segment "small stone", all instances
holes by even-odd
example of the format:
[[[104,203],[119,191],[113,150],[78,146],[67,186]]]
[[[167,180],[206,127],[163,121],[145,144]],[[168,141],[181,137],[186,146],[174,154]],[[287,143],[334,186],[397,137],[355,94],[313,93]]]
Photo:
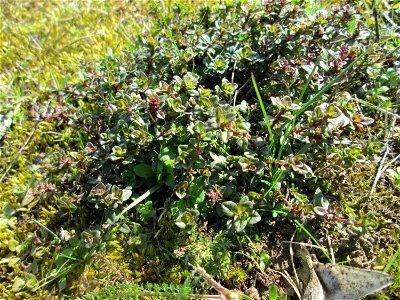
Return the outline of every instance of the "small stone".
[[[253,286],[253,287],[248,288],[245,292],[245,294],[254,300],[260,300],[260,298],[258,290]]]

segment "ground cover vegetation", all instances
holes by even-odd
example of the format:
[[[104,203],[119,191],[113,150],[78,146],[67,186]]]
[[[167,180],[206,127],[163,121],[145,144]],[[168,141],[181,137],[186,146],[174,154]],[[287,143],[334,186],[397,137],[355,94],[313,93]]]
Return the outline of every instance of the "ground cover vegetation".
[[[373,268],[391,272],[397,282],[385,292],[387,297],[399,297],[399,169],[397,161],[400,146],[397,107],[399,99],[399,6],[389,2],[372,3],[362,2],[325,4],[306,1],[226,1],[222,3],[166,2],[144,4],[147,16],[146,26],[135,35],[123,25],[124,33],[113,37],[126,46],[109,51],[101,62],[85,63],[78,68],[75,61],[62,70],[76,74],[73,81],[60,83],[61,73],[52,76],[45,61],[29,74],[28,69],[5,71],[21,59],[2,60],[1,143],[1,194],[2,212],[0,221],[1,287],[5,298],[54,297],[109,298],[186,298],[212,293],[209,275],[228,288],[256,299],[272,299],[293,293],[279,272],[288,269],[289,247],[286,243],[298,229],[298,240],[310,240],[321,248],[320,259],[331,260],[326,248],[329,236],[338,261],[366,267],[373,258]],[[129,2],[120,2],[126,5],[117,11],[112,4],[104,9],[117,25]],[[42,71],[53,84],[40,87],[36,82]],[[79,37],[73,34],[64,44],[74,46]],[[42,57],[50,60],[58,56],[49,50]],[[52,60],[55,67],[62,61]]]

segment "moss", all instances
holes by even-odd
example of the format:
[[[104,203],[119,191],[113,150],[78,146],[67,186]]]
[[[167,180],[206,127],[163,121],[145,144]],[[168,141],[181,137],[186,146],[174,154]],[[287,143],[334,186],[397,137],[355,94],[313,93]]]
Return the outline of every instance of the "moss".
[[[233,267],[233,269],[228,273],[226,281],[228,282],[230,287],[235,288],[242,286],[246,281],[247,280],[249,275],[247,274],[246,270],[243,269],[239,267]]]

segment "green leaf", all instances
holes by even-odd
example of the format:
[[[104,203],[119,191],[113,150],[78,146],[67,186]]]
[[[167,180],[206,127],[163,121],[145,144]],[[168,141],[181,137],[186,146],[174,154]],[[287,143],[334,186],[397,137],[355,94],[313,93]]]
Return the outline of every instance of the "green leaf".
[[[13,208],[11,206],[8,202],[3,202],[2,210],[3,212],[4,217],[8,219],[12,217],[15,213],[17,211]]]
[[[239,205],[243,210],[247,211],[251,211],[253,206],[253,204],[249,199],[247,195],[245,196],[243,196],[240,200]]]
[[[144,178],[150,178],[155,176],[155,174],[153,171],[151,166],[146,164],[139,164],[134,167],[134,171],[137,176]]]
[[[160,151],[159,156],[159,160],[162,161],[174,160],[178,155],[177,150],[173,147],[165,147]]]
[[[197,221],[199,215],[199,211],[195,210],[187,210],[179,215],[175,223],[179,228],[184,229],[187,233],[191,233],[196,227],[196,219]]]
[[[253,211],[249,219],[248,220],[248,224],[252,225],[258,223],[261,219],[261,217],[258,212],[254,211]]]
[[[176,196],[180,199],[184,198],[187,194],[188,189],[189,185],[187,181],[183,181],[183,182],[178,183],[174,189],[174,192]]]
[[[21,203],[22,206],[29,206],[29,208],[31,208],[35,206],[35,205],[39,200],[39,199],[35,197],[33,193],[29,190],[24,197]]]
[[[182,221],[176,221],[175,223],[177,227],[182,228],[180,229],[185,229],[186,227],[186,223],[185,223]]]
[[[277,300],[278,298],[278,290],[276,285],[274,284],[272,284],[271,288],[270,286],[269,295],[269,300]]]
[[[14,252],[19,244],[19,242],[18,241],[14,239],[10,239],[8,242],[8,246],[9,250]]]
[[[131,197],[132,193],[132,190],[128,189],[124,189],[122,190],[121,201],[123,201],[123,202],[127,200]]]
[[[80,244],[80,240],[79,238],[75,236],[68,240],[68,242],[73,248],[77,248]]]
[[[340,114],[341,112],[335,105],[331,104],[326,107],[326,111],[325,112],[328,118],[337,118]]]
[[[107,211],[106,216],[105,214],[105,219],[106,223],[112,225],[116,223],[119,219],[119,215],[114,211]]]
[[[321,188],[317,188],[317,189],[315,192],[313,202],[314,200],[314,206],[318,207],[322,207],[326,210],[330,209],[329,208],[329,200],[325,197],[320,189]]]
[[[185,107],[182,102],[182,98],[181,97],[177,97],[175,98],[168,98],[167,103],[168,101],[169,106],[176,112],[179,113],[181,113],[185,111]]]
[[[223,78],[221,86],[222,91],[222,95],[225,96],[232,96],[237,88],[239,86],[235,83],[231,83],[225,78]]]
[[[265,250],[261,250],[260,254],[259,258],[260,256],[260,266],[263,271],[265,270],[265,269],[268,265],[271,259],[271,257],[266,254]]]
[[[245,157],[241,157],[238,162],[244,173],[245,172],[255,172],[257,169],[256,163],[259,161],[256,159],[252,159]]]
[[[27,274],[25,277],[26,287],[29,289],[33,289],[37,288],[38,284],[38,282],[34,274]]]
[[[247,225],[248,223],[248,219],[242,216],[241,217],[233,222],[234,227],[236,232],[238,233],[242,232]]]
[[[153,209],[153,204],[151,200],[149,200],[144,203],[140,204],[137,205],[136,208],[140,215],[140,219],[143,221],[149,218],[153,218],[156,214],[156,212],[154,208]]]
[[[14,279],[14,282],[11,289],[14,292],[18,292],[22,290],[23,288],[24,290],[25,284],[26,284],[24,279],[19,277],[18,277]]]
[[[226,162],[226,157],[222,155],[218,155],[210,151],[209,154],[213,160],[213,162],[211,162],[211,168],[215,169],[215,168],[219,169],[225,165],[227,161]]]
[[[112,154],[108,157],[113,161],[124,159],[126,153],[126,149],[123,149],[119,146],[114,146],[112,149]]]
[[[221,208],[222,206],[222,210],[228,217],[232,217],[239,212],[239,209],[236,203],[232,201],[226,201],[222,203]]]
[[[107,191],[107,189],[105,185],[101,182],[99,182],[95,187],[94,186],[90,192],[90,196],[94,196],[99,197],[103,196]]]
[[[198,83],[199,75],[198,75],[194,73],[189,72],[183,76],[183,80],[185,85],[188,90],[192,90],[195,89]]]
[[[67,281],[66,276],[63,276],[59,278],[58,283],[58,288],[61,290],[65,289]]]
[[[11,267],[17,266],[17,263],[21,260],[20,257],[14,256],[13,256],[9,258],[8,262],[8,266]],[[1,260],[0,262],[1,264]]]
[[[110,194],[111,194],[111,199],[113,199],[117,201],[121,201],[122,195],[122,191],[119,187],[114,185],[115,186],[112,186]]]
[[[126,234],[131,232],[131,231],[128,225],[124,223],[122,224],[118,227],[118,229],[119,231]]]
[[[166,176],[164,180],[166,185],[172,187],[175,182],[175,177],[173,172],[174,170],[174,160],[168,160],[164,162],[164,164],[163,173],[167,175]]]

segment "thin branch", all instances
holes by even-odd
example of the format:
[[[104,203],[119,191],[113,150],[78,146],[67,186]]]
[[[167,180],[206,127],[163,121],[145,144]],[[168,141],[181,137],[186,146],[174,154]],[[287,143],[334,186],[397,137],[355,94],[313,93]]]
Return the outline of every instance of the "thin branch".
[[[369,192],[369,196],[375,193],[376,187],[382,175],[386,170],[386,169],[400,158],[400,154],[396,156],[393,160],[391,160],[388,164],[384,165],[386,159],[389,154],[389,146],[390,140],[392,136],[391,134],[388,134],[385,144],[386,149],[384,154],[380,162],[376,176],[374,181]],[[396,122],[396,118],[394,118],[391,124],[391,125],[390,129],[394,127]]]
[[[380,42],[379,24],[378,19],[378,14],[375,2],[375,0],[373,2],[373,14],[375,25],[375,31],[376,37],[375,42],[378,43]]]
[[[382,175],[387,169],[387,168],[395,162],[400,159],[400,154],[399,154],[392,160],[387,164],[384,167],[383,164],[384,160],[386,157],[388,153],[388,147],[383,159],[382,160],[376,176],[376,177],[369,193],[369,195],[375,193],[376,186],[379,180]]]
[[[400,115],[390,112],[386,109],[379,107],[366,101],[359,99],[355,98],[351,100],[353,100],[357,102],[365,105],[376,110],[386,114],[390,116],[395,118],[396,119],[400,119]]]
[[[385,152],[381,160],[379,165],[378,170],[373,183],[369,192],[369,195],[374,194],[376,189],[377,184],[380,178],[383,173],[382,171],[387,155],[388,157],[389,151],[389,138],[388,138],[385,144],[385,148],[386,148]]]
[[[241,297],[236,293],[224,287],[218,282],[211,277],[203,268],[198,265],[193,265],[189,263],[189,265],[205,279],[210,286],[211,286],[217,291],[225,298],[223,299],[240,299]]]
[[[300,287],[300,281],[297,274],[294,261],[294,253],[292,245],[294,237],[295,234],[293,234],[291,238],[289,247],[290,255],[291,262],[293,271],[294,272],[295,282],[297,287]],[[300,299],[302,298],[298,295]]]

